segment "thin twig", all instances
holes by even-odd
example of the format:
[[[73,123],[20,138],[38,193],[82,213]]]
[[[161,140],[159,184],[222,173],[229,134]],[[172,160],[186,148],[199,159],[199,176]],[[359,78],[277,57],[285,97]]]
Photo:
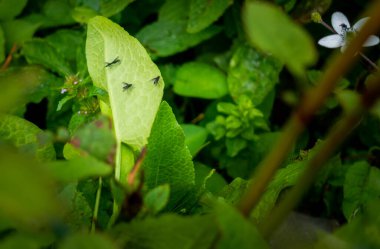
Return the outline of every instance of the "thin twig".
[[[349,44],[346,50],[340,54],[335,54],[329,66],[328,66],[319,83],[313,90],[306,93],[300,105],[287,123],[282,134],[271,151],[260,164],[256,173],[253,178],[252,183],[249,187],[245,195],[239,204],[239,209],[244,216],[249,216],[253,208],[257,205],[267,186],[278,168],[284,160],[286,156],[298,137],[303,131],[312,118],[314,114],[322,105],[327,97],[335,87],[338,80],[346,73],[357,57],[353,56],[362,48],[362,46],[370,35],[377,32],[380,28],[380,1],[375,1],[368,9],[367,16],[371,17]]]
[[[285,196],[283,200],[278,207],[273,210],[267,218],[265,223],[263,223],[261,230],[264,237],[268,238],[281,223],[296,206],[307,191],[311,186],[318,173],[335,151],[347,137],[353,129],[357,127],[366,111],[369,110],[380,97],[380,74],[371,82],[369,90],[368,88],[361,98],[361,103],[343,117],[331,131],[322,146],[308,163],[304,172],[295,185]]]
[[[17,51],[18,47],[16,44],[13,44],[13,45],[8,55],[0,69],[0,71],[2,71],[6,70],[9,66],[13,58],[13,54]]]

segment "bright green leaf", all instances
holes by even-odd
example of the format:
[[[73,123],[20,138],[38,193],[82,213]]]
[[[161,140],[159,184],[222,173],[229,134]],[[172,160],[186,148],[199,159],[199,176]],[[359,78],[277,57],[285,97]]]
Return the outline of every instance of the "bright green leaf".
[[[206,1],[202,0],[191,0],[190,2],[189,21],[188,19],[187,31],[190,33],[196,33],[202,30],[207,27],[219,18],[229,6],[232,4],[233,0],[210,0]]]
[[[32,123],[26,120],[16,116],[6,115],[0,115],[0,139],[3,141],[8,142],[15,146],[21,151],[27,152],[31,154],[36,156],[36,158],[42,161],[49,161],[55,159],[55,150],[51,141],[44,141],[43,132],[42,130]]]
[[[176,120],[169,105],[165,102],[163,102],[157,115],[154,124],[147,148],[148,152],[143,162],[142,168],[144,169],[145,179],[145,184],[151,189],[163,184],[169,184],[171,193],[168,208],[173,208],[188,195],[194,186],[194,168],[191,155],[185,144],[185,137],[183,132]]]
[[[243,11],[243,20],[248,38],[253,45],[267,53],[269,53],[280,60],[285,63],[290,71],[297,75],[303,74],[306,67],[312,64],[316,61],[317,55],[315,47],[311,38],[303,29],[296,24],[283,12],[277,7],[268,3],[260,1],[246,1]]]
[[[255,106],[263,102],[266,96],[273,92],[275,86],[279,80],[279,75],[282,69],[282,64],[278,60],[271,56],[265,55],[246,45],[239,45],[236,49],[230,61],[228,73],[228,85],[231,96],[236,100],[242,95],[247,95]]]
[[[202,98],[209,99],[213,99],[220,98],[226,95],[228,92],[226,77],[220,70],[215,67],[205,63],[197,62],[192,62],[182,65],[177,71],[177,72],[174,84],[174,92],[180,95],[185,96]]]
[[[186,21],[159,21],[146,26],[141,30],[140,30],[136,37],[146,48],[152,55],[162,57],[173,55],[180,52],[184,51],[193,46],[197,45],[203,41],[208,39],[220,32],[222,28],[214,26],[211,26],[206,29],[194,34],[186,33]]]
[[[0,2],[0,20],[8,20],[12,19],[16,16],[19,15],[27,3],[27,0],[3,0],[1,1]]]
[[[157,67],[151,60],[148,54],[139,42],[118,25],[103,17],[98,16],[90,20],[88,27],[86,50],[86,54],[89,72],[95,85],[108,91],[109,97],[117,140],[125,143],[137,150],[140,150],[145,145],[150,134],[151,128],[163,94],[164,83]],[[131,84],[128,89],[123,89],[124,84]],[[116,60],[116,63],[105,67],[106,63],[110,63]],[[156,83],[153,80],[159,77]]]
[[[203,147],[208,135],[208,132],[206,128],[200,126],[189,124],[181,124],[181,126],[184,132],[185,136],[185,142],[192,156],[194,157],[202,148]]]
[[[113,170],[111,166],[90,156],[84,157],[78,157],[65,161],[57,161],[51,162],[47,164],[47,168],[56,176],[56,178],[64,182],[75,181],[90,177],[106,176],[111,174]]]
[[[209,249],[216,235],[216,227],[212,217],[204,215],[202,216],[181,216],[170,214],[160,216],[159,218],[149,218],[142,220],[135,220],[128,224],[121,224],[116,226],[111,232],[116,241],[124,248],[164,249],[196,248],[199,249]]]

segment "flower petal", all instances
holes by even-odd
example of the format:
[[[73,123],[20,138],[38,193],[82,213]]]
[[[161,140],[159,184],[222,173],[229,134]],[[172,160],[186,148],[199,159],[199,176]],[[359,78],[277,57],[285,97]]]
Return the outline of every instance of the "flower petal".
[[[366,17],[364,18],[363,18],[356,22],[353,26],[353,28],[355,31],[359,31],[369,18],[370,17]]]
[[[376,45],[380,42],[379,37],[372,35],[371,34],[363,45],[363,47],[375,46]]]
[[[342,46],[343,42],[343,40],[341,36],[337,34],[333,34],[333,35],[326,36],[320,39],[318,42],[319,45],[329,48],[336,48]]]
[[[339,12],[334,12],[332,15],[331,22],[334,29],[338,34],[342,34],[343,33],[342,26],[340,25],[344,24],[347,28],[350,28],[350,24],[347,18],[343,13]]]

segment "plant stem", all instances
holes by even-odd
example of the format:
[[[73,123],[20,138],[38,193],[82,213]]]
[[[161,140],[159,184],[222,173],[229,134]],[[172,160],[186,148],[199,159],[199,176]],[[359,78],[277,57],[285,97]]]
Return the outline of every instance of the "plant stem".
[[[98,215],[99,208],[101,195],[102,183],[102,177],[99,177],[99,183],[96,195],[94,210],[92,221],[91,229],[91,233],[94,233],[96,230],[96,226]]]
[[[334,88],[337,82],[341,77],[350,67],[356,59],[355,55],[361,48],[363,44],[371,34],[376,33],[380,26],[380,1],[375,1],[368,9],[368,16],[372,17],[367,21],[363,27],[350,43],[346,50],[340,54],[335,54],[329,66],[328,66],[319,83],[313,90],[306,93],[299,106],[285,126],[284,131],[271,151],[260,164],[252,182],[239,204],[239,208],[243,215],[248,216],[252,210],[258,203],[264,191],[272,177],[287,155],[291,147],[295,142],[299,134],[301,134],[312,118],[315,112],[320,108],[327,97]]]
[[[285,196],[283,200],[278,207],[273,210],[265,223],[263,223],[261,230],[264,237],[269,238],[274,231],[282,222],[301,199],[304,194],[311,186],[319,171],[340,145],[351,132],[360,122],[366,111],[371,108],[376,101],[380,96],[380,76],[379,74],[371,85],[371,89],[369,89],[362,95],[360,104],[356,106],[353,110],[345,115],[330,132],[322,146],[308,163],[304,172],[295,185]]]

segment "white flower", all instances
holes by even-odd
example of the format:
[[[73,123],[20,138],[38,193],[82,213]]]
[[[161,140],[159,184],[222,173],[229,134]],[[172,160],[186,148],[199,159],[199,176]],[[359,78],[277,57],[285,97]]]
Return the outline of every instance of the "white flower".
[[[339,12],[334,12],[332,16],[331,21],[333,28],[337,34],[329,35],[324,37],[318,41],[319,45],[329,48],[336,48],[341,47],[341,51],[344,51],[350,38],[358,32],[369,18],[369,17],[362,18],[351,27],[349,22],[347,18],[343,13]],[[373,46],[379,44],[379,37],[374,35],[370,35],[369,37],[363,45],[365,47]]]

